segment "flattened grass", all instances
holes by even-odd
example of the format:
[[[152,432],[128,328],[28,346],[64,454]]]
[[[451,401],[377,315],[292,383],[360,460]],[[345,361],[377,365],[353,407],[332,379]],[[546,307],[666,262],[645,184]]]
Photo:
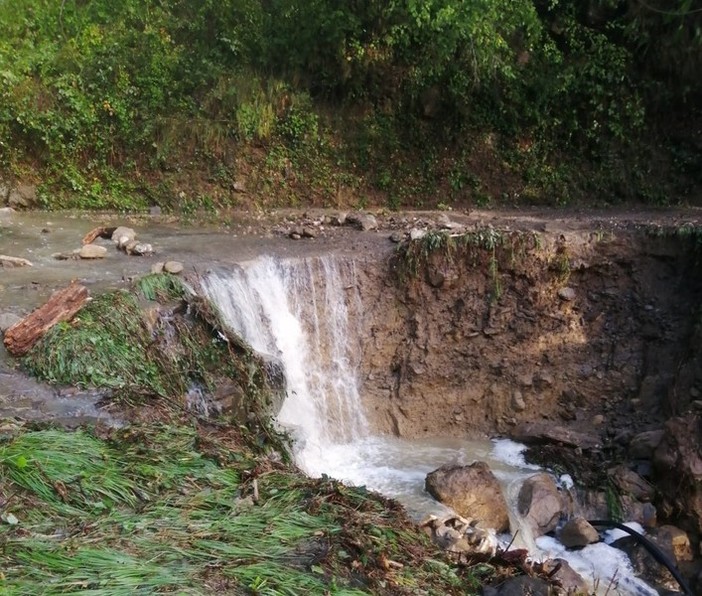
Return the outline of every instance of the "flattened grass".
[[[0,594],[84,594],[106,596],[134,594],[264,594],[268,595],[327,594],[471,594],[474,589],[454,566],[436,562],[442,557],[412,526],[398,505],[364,490],[346,487],[330,479],[308,479],[294,468],[249,447],[236,429],[215,429],[198,426],[145,425],[111,432],[103,436],[84,431],[39,430],[26,432],[0,444],[0,513],[17,524],[0,523]]]

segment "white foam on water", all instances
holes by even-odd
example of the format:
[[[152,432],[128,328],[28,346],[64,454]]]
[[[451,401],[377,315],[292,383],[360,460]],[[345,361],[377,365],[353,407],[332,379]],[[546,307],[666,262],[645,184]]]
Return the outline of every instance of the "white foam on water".
[[[492,454],[495,459],[503,462],[513,467],[532,470],[540,470],[539,466],[527,463],[524,456],[527,446],[513,441],[509,439],[493,439],[493,449]]]
[[[536,544],[540,551],[539,558],[562,558],[568,561],[571,567],[592,585],[597,594],[612,596],[657,596],[658,593],[641,580],[635,577],[633,569],[627,555],[622,551],[608,545],[603,542],[589,545],[578,551],[568,550],[554,538],[547,536],[542,536],[536,539]]]
[[[604,541],[607,544],[611,544],[617,540],[626,537],[630,536],[630,534],[623,530],[617,528],[613,528],[606,531],[603,533],[605,534]],[[636,522],[629,522],[622,524],[637,532],[640,534],[645,535],[645,531],[642,525]]]

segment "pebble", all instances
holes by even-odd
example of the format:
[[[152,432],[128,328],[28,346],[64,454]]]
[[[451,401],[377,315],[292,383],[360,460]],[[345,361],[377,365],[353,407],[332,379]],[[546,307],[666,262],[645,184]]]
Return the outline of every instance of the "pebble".
[[[167,261],[163,266],[163,270],[171,274],[178,274],[183,271],[184,267],[182,263],[177,261]]]
[[[81,259],[100,259],[105,257],[107,253],[107,249],[103,246],[92,244],[86,244],[79,250],[78,255]]]
[[[558,290],[558,297],[565,301],[572,301],[576,298],[576,293],[574,289],[569,287],[565,287]]]

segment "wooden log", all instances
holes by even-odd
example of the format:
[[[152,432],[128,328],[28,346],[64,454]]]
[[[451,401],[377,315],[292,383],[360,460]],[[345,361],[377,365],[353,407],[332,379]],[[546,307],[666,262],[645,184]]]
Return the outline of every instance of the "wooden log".
[[[116,227],[111,227],[101,226],[95,228],[85,235],[82,240],[82,244],[84,245],[92,243],[98,237],[106,239],[111,239],[112,235],[116,229]]]
[[[47,302],[42,306],[36,309],[26,317],[8,329],[4,335],[4,343],[9,353],[15,356],[25,355],[37,341],[50,329],[57,323],[70,320],[87,303],[89,296],[88,289],[83,285],[73,282],[67,287],[53,293]]]

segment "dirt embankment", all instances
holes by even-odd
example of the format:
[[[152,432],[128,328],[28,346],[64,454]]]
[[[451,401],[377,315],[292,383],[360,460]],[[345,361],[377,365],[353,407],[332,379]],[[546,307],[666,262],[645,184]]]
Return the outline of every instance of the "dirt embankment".
[[[402,262],[393,261],[388,270],[368,274],[394,278],[394,284],[368,283],[367,287],[380,288],[376,295],[367,297],[369,340],[366,347],[364,393],[378,430],[408,436],[509,432],[517,423],[539,419],[572,424],[605,436],[624,428],[634,431],[683,411],[696,399],[702,378],[687,362],[702,289],[696,266],[694,246],[688,238],[672,234],[654,235],[651,229],[559,231],[554,233],[504,232],[504,245],[492,250],[459,248],[431,253],[415,274],[401,272]]]

